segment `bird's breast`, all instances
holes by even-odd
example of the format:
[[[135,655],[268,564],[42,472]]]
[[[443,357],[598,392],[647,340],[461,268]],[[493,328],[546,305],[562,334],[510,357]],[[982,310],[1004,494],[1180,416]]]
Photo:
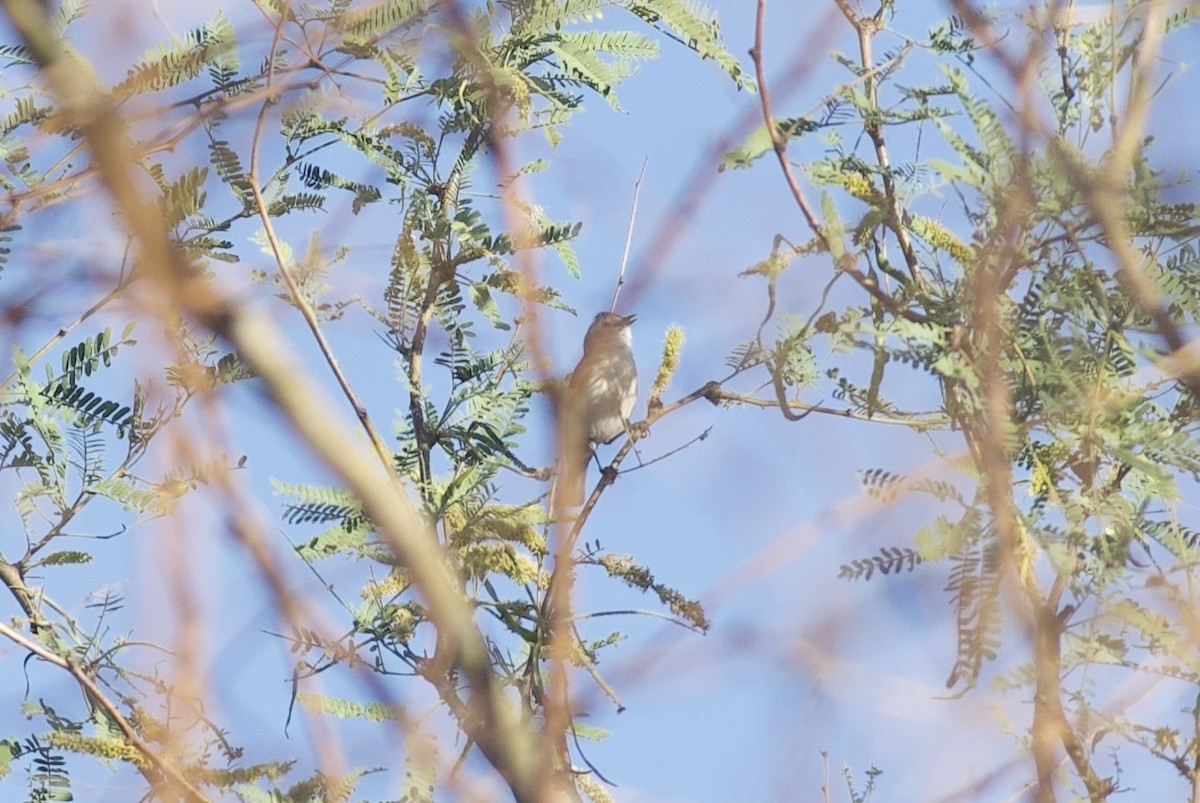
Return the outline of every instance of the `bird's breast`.
[[[636,366],[631,352],[620,350],[615,353],[602,355],[589,360],[581,380],[581,394],[587,422],[589,438],[594,442],[607,443],[621,434],[636,402],[637,384]]]

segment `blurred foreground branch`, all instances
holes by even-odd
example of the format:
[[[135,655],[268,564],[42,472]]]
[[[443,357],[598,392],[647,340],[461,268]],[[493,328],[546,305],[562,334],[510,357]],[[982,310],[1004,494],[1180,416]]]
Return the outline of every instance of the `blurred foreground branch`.
[[[296,368],[282,340],[264,318],[252,316],[221,296],[213,284],[200,278],[169,239],[156,206],[138,191],[133,170],[138,161],[121,115],[96,80],[90,66],[56,39],[46,9],[34,0],[5,0],[4,8],[60,104],[65,123],[78,129],[84,138],[101,179],[134,236],[138,250],[133,277],[145,283],[161,315],[176,308],[232,344],[298,434],[357,496],[400,562],[411,568],[415,583],[424,595],[445,646],[446,665],[427,668],[430,679],[459,666],[473,688],[463,725],[511,787],[518,801],[544,800],[547,768],[533,731],[504,696],[490,665],[488,653],[470,610],[447,571],[435,538],[405,495],[396,476],[360,448],[352,434],[337,425],[314,387]],[[438,681],[442,693],[450,688]]]

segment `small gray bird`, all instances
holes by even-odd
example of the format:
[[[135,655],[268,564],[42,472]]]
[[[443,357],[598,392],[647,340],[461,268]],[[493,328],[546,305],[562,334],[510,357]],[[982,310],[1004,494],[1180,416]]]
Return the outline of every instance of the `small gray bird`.
[[[563,459],[560,470],[560,499],[563,505],[574,506],[582,504],[586,469],[593,445],[613,441],[626,430],[637,397],[637,371],[632,350],[631,324],[637,319],[635,315],[624,316],[608,312],[602,312],[596,315],[585,336],[583,356],[572,374],[561,401],[560,416],[560,442]]]

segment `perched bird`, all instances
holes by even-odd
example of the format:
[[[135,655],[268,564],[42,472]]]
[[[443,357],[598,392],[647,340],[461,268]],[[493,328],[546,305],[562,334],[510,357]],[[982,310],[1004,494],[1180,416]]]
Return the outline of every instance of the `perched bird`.
[[[576,367],[561,399],[559,422],[562,459],[560,464],[558,497],[563,505],[576,506],[583,502],[584,480],[593,445],[611,442],[626,430],[637,396],[637,371],[632,349],[631,325],[636,319],[635,315],[624,316],[608,312],[602,312],[596,315],[585,336],[582,358]]]

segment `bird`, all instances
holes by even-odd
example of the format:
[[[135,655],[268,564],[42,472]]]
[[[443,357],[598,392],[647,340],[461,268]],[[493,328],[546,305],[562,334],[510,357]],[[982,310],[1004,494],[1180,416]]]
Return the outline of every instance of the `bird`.
[[[585,336],[582,357],[572,373],[560,401],[559,430],[561,454],[558,498],[564,506],[582,505],[586,468],[594,445],[610,443],[626,431],[637,396],[637,370],[632,348],[631,324],[636,320],[636,315],[625,316],[610,312],[601,312],[596,315]]]

